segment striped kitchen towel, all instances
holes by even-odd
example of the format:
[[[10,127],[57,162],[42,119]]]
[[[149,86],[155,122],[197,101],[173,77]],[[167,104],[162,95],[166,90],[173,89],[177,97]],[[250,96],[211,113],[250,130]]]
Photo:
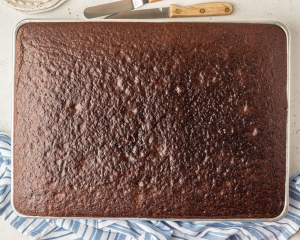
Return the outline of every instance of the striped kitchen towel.
[[[166,240],[170,239],[174,240],[195,239],[211,239],[218,240],[224,239],[241,240],[245,239],[249,240],[254,239],[269,239],[276,240],[287,239],[299,230],[300,222],[300,180],[299,173],[290,178],[290,200],[289,211],[284,219],[274,223],[265,223],[261,222],[251,223],[229,222],[214,222],[180,221],[176,222],[168,221],[126,221],[98,220],[42,219],[27,219],[19,217],[13,212],[10,201],[11,185],[11,164],[10,151],[11,145],[9,135],[0,132],[0,215],[11,225],[23,234],[31,236],[32,239],[41,239],[45,240],[56,239],[65,239],[108,240],[127,240],[131,239],[146,240]]]

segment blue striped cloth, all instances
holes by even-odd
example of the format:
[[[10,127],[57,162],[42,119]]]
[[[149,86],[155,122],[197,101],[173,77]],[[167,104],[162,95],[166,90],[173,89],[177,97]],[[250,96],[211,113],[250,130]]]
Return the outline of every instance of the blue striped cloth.
[[[189,222],[155,221],[128,221],[96,220],[44,219],[27,219],[19,217],[13,212],[10,201],[11,185],[11,163],[10,152],[11,144],[9,135],[0,132],[0,215],[11,225],[23,234],[31,236],[32,239],[40,239],[47,240],[53,239],[104,240],[127,240],[131,239],[148,240],[160,240],[209,239],[219,240],[228,239],[235,240],[270,239],[275,240],[287,239],[299,230],[300,220],[300,180],[299,173],[290,178],[290,200],[289,211],[285,218],[276,223],[267,223],[259,222],[255,223],[223,222],[201,222],[193,221]]]

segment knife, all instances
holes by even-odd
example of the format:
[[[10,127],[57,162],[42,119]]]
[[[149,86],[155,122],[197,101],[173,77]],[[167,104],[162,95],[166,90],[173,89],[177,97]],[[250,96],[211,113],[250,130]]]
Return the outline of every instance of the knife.
[[[214,2],[212,3],[203,3],[185,7],[181,7],[175,4],[172,4],[168,7],[142,10],[121,12],[107,17],[105,18],[109,19],[142,19],[165,18],[188,17],[195,17],[225,15],[230,15],[233,11],[233,7],[230,3],[224,2]]]
[[[85,9],[84,12],[84,16],[87,18],[94,18],[113,14],[134,9],[135,9],[142,6],[147,3],[152,3],[161,0],[123,0],[119,1],[106,4],[90,7]]]

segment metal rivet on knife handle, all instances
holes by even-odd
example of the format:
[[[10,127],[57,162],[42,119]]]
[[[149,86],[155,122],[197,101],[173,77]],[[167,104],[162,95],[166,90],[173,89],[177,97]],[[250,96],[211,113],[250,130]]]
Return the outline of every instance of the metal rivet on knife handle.
[[[225,12],[229,12],[231,10],[229,8],[225,8]]]
[[[177,8],[175,12],[178,14],[180,14],[182,12],[178,9]]]
[[[201,14],[202,13],[205,13],[205,9],[201,8],[203,9],[200,9]]]

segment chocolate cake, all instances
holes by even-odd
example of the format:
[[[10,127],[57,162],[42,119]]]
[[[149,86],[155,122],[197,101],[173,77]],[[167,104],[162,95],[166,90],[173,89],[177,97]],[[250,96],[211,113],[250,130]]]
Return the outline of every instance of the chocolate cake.
[[[14,173],[14,206],[20,213],[31,216],[129,218],[186,218],[193,219],[210,218],[269,218],[278,216],[283,210],[285,197],[287,97],[287,53],[285,32],[279,26],[264,24],[211,23],[139,23],[88,22],[82,23],[29,23],[22,26],[18,32],[16,50],[13,159]]]

